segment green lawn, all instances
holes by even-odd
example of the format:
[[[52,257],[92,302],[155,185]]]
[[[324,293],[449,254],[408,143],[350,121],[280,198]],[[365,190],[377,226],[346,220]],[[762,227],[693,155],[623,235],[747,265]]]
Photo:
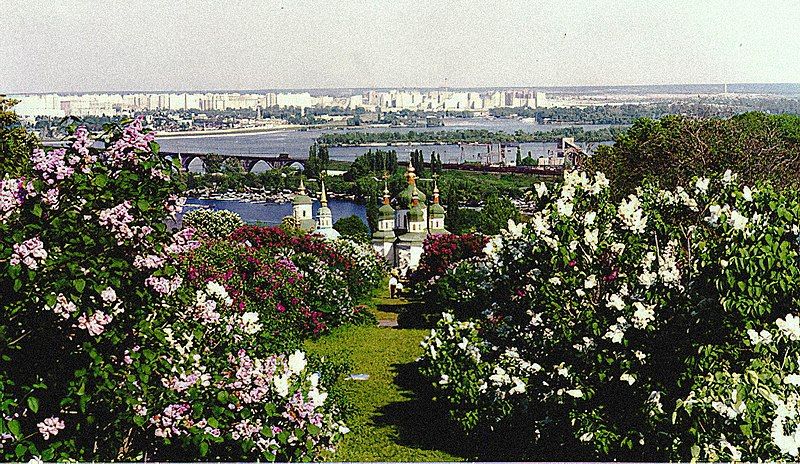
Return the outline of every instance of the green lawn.
[[[369,374],[369,380],[345,380],[345,394],[355,409],[346,422],[351,431],[345,436],[332,460],[337,461],[459,461],[464,458],[449,453],[458,451],[458,447],[448,438],[443,426],[439,426],[427,403],[416,399],[410,387],[421,381],[413,365],[415,359],[422,354],[420,343],[428,331],[419,329],[405,329],[365,326],[344,326],[315,341],[307,342],[306,349],[311,353],[332,357],[347,354],[353,366],[353,374]],[[388,299],[385,282],[378,290],[369,306],[379,319],[396,320],[397,314],[408,301],[399,299]]]
[[[420,342],[428,331],[422,330],[386,328],[363,326],[340,327],[319,340],[307,344],[307,351],[327,356],[335,356],[343,351],[349,352],[355,374],[369,374],[369,379],[364,381],[347,380],[346,394],[356,410],[346,423],[352,431],[347,434],[333,457],[333,461],[450,461],[463,459],[436,448],[441,445],[441,431],[426,414],[425,405],[415,399],[409,390],[401,386],[405,377],[413,377],[412,364],[421,353]]]

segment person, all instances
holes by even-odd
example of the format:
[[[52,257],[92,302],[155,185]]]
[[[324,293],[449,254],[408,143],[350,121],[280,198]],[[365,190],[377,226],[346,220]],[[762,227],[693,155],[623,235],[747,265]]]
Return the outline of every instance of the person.
[[[390,298],[394,299],[395,298],[398,282],[398,281],[397,277],[393,274],[392,274],[389,280],[389,286]]]

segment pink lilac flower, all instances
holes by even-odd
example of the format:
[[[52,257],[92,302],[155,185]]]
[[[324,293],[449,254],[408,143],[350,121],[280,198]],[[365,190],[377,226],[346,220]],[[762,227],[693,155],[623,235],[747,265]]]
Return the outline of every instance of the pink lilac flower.
[[[54,209],[58,207],[59,203],[59,188],[55,187],[48,190],[42,195],[42,199],[44,203],[50,206]]]
[[[41,240],[37,237],[29,239],[20,244],[14,244],[13,247],[14,252],[9,261],[11,265],[17,265],[21,262],[31,269],[37,269],[42,262],[46,259],[48,255]]]
[[[174,292],[184,282],[180,276],[176,276],[171,279],[167,279],[163,277],[150,276],[145,280],[145,284],[161,295],[166,296]]]
[[[188,404],[170,404],[164,409],[162,414],[157,414],[150,419],[151,424],[156,425],[155,436],[165,438],[183,435],[187,433],[186,429],[179,428],[179,426],[192,427],[192,421],[186,417],[190,408]]]
[[[96,336],[102,334],[106,325],[110,323],[113,319],[112,315],[107,315],[101,311],[97,311],[88,317],[83,313],[78,319],[78,327],[87,330],[90,335]]]
[[[59,315],[65,319],[69,318],[71,314],[77,311],[77,308],[75,304],[67,299],[63,294],[59,294],[56,299],[56,303],[51,309],[55,313]]]
[[[74,168],[69,165],[65,159],[66,150],[62,148],[47,152],[42,149],[35,149],[31,156],[34,170],[39,171],[46,183],[52,185],[58,180],[62,180],[71,176],[74,172]]]
[[[177,195],[173,194],[168,197],[164,204],[165,210],[173,216],[181,211],[186,202],[186,197],[180,197]]]
[[[22,205],[26,196],[26,189],[24,180],[20,179],[9,179],[7,180],[0,180],[0,220],[4,220],[11,216],[15,210]]]
[[[158,269],[163,265],[166,260],[162,257],[157,255],[150,254],[145,256],[135,256],[133,265],[138,269]]]
[[[114,207],[100,211],[99,216],[99,224],[113,231],[118,239],[118,244],[122,244],[124,239],[132,239],[135,235],[129,224],[134,220],[130,213],[131,201],[126,201]]]
[[[133,122],[126,126],[120,139],[115,142],[108,151],[110,164],[114,167],[122,167],[126,165],[138,165],[140,161],[137,151],[141,152],[150,153],[149,143],[154,140],[154,133],[143,133],[143,117],[137,117]]]
[[[83,163],[82,172],[87,173],[90,171],[90,165],[96,162],[97,158],[96,156],[91,154],[89,150],[93,142],[89,138],[89,132],[86,127],[80,126],[75,133],[75,140],[72,145],[72,147],[80,156]]]
[[[200,246],[200,242],[192,239],[195,233],[195,230],[191,228],[185,228],[175,233],[172,238],[172,242],[165,248],[165,253],[176,254],[181,254],[194,249]]]
[[[38,429],[44,440],[49,440],[50,437],[58,434],[59,430],[62,430],[66,427],[63,421],[57,417],[53,416],[45,419],[37,424]]]

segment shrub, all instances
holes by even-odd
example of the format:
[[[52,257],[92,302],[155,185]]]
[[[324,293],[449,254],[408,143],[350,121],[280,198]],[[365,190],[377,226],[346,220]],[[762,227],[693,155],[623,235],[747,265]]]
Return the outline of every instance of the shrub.
[[[326,400],[325,385],[309,368],[302,352],[274,353],[273,334],[262,329],[270,323],[266,313],[239,310],[223,286],[212,280],[199,280],[183,273],[177,258],[200,245],[189,228],[173,234],[164,223],[180,209],[178,166],[159,154],[157,145],[138,119],[121,128],[109,126],[102,139],[106,148],[98,149],[84,128],[76,128],[69,147],[36,151],[0,176],[0,301],[4,317],[0,324],[0,456],[11,462],[38,456],[45,460],[136,460],[157,459],[194,460],[204,456],[227,460],[280,459],[306,460],[321,458],[346,429],[338,422],[336,408]],[[296,289],[280,287],[274,297],[289,298]]]
[[[527,449],[533,456],[563,459],[678,460],[788,460],[798,455],[800,424],[797,410],[800,326],[796,315],[800,286],[800,257],[798,250],[800,207],[796,193],[776,191],[766,184],[743,186],[730,171],[713,179],[699,178],[688,188],[661,190],[649,182],[619,203],[610,200],[608,182],[601,173],[590,179],[583,173],[566,173],[563,185],[551,194],[541,188],[540,209],[526,226],[513,224],[487,244],[484,258],[465,264],[484,276],[486,298],[473,320],[459,321],[446,314],[425,342],[421,368],[464,431],[489,434],[495,439],[526,436],[524,441],[510,444],[508,449]],[[462,297],[469,301],[472,293],[466,288]]]
[[[199,235],[213,239],[220,239],[225,238],[244,223],[240,216],[233,212],[225,210],[215,210],[202,208],[190,211],[184,214],[182,218],[182,226],[186,228],[193,228]]]
[[[368,242],[370,233],[369,229],[359,216],[355,215],[352,215],[347,217],[341,218],[334,223],[333,227],[340,233],[342,237],[351,239],[360,242]]]

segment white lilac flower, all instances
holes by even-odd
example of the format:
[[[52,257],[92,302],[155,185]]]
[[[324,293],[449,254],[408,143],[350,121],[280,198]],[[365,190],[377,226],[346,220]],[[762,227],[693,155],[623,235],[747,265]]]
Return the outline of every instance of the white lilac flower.
[[[291,372],[298,374],[306,367],[307,361],[305,357],[305,353],[297,349],[294,353],[289,356],[288,361],[288,365]]]
[[[254,312],[246,312],[241,315],[241,327],[244,332],[248,334],[253,334],[258,333],[262,329],[262,325],[258,322],[259,318],[258,313]]]
[[[607,332],[604,336],[604,338],[609,339],[614,343],[622,343],[625,333],[629,325],[624,317],[621,316],[617,318],[617,323],[610,326]]]
[[[696,180],[695,186],[696,190],[701,193],[706,193],[708,190],[710,179],[705,177],[701,177]]]
[[[632,317],[632,322],[634,326],[639,329],[643,329],[646,328],[650,321],[654,320],[654,305],[645,305],[639,301],[632,303],[635,309],[634,313]]]
[[[308,392],[309,399],[311,403],[315,408],[322,407],[324,403],[328,396],[328,392],[320,392],[317,388],[313,388]]]
[[[607,297],[606,307],[607,306],[621,311],[625,308],[625,304],[621,297],[617,294],[613,294]]]
[[[793,457],[797,457],[800,446],[800,425],[796,425],[794,432],[786,435],[784,431],[784,421],[786,417],[778,414],[773,421],[771,429],[771,437],[774,443],[782,453],[787,454]]]
[[[752,201],[752,193],[751,189],[747,186],[746,185],[743,189],[742,194],[743,199],[748,202]]]
[[[748,223],[748,218],[739,213],[737,210],[733,209],[730,214],[728,219],[728,223],[732,226],[734,230],[740,231],[745,229]]]
[[[288,396],[289,390],[289,379],[291,376],[291,371],[287,371],[281,375],[277,375],[273,377],[273,382],[276,392],[279,396],[284,397]]]
[[[727,169],[723,175],[722,179],[722,183],[727,186],[728,185],[737,177],[732,173],[731,169]]]
[[[572,390],[567,390],[565,393],[575,398],[582,398],[583,394],[582,390],[578,389],[570,389]]]
[[[751,342],[754,346],[762,343],[767,344],[771,343],[773,338],[771,333],[766,330],[761,330],[759,333],[752,329],[748,329],[747,332]]]
[[[591,275],[589,276],[588,276],[584,283],[584,288],[589,289],[593,288],[597,286],[597,279],[595,275]]]
[[[588,211],[584,216],[583,223],[588,226],[594,224],[597,214],[596,212],[592,211]]]
[[[790,338],[793,342],[794,341],[800,340],[800,318],[790,313],[783,319],[777,319],[776,324],[783,334]]]
[[[54,416],[45,419],[37,424],[38,429],[44,440],[49,440],[51,436],[56,436],[59,432],[59,430],[63,430],[65,427],[64,421],[59,418]]]
[[[519,378],[517,377],[512,377],[512,383],[515,385],[509,390],[509,394],[521,393],[525,393],[526,389],[525,383]]]
[[[537,196],[540,198],[547,194],[548,190],[546,185],[543,181],[535,186],[536,192],[537,192]]]
[[[626,382],[630,385],[634,385],[632,384],[636,382],[636,377],[626,372],[627,373],[623,373],[620,377],[620,381]]]
[[[526,226],[523,222],[517,225],[512,219],[508,219],[507,231],[511,236],[516,237],[521,236]]]
[[[635,195],[631,194],[628,200],[623,200],[618,208],[618,216],[624,227],[636,233],[644,233],[647,220],[647,216],[644,215],[639,199]]]
[[[447,385],[449,382],[449,376],[445,374],[442,374],[440,379],[438,383],[441,385]]]
[[[593,251],[596,250],[599,242],[599,229],[593,229],[591,230],[586,230],[584,236],[584,241],[589,248]]]
[[[228,305],[231,305],[233,302],[223,285],[213,281],[209,281],[206,287],[206,291],[210,296],[214,297],[219,301],[224,302]]]
[[[792,385],[796,386],[800,386],[800,374],[789,374],[783,379],[783,383]]]
[[[559,198],[556,203],[556,207],[559,214],[568,217],[572,216],[574,210],[574,206],[572,202],[567,199]]]
[[[103,301],[107,304],[111,304],[117,301],[117,296],[115,291],[112,287],[108,287],[102,291],[100,296]]]

